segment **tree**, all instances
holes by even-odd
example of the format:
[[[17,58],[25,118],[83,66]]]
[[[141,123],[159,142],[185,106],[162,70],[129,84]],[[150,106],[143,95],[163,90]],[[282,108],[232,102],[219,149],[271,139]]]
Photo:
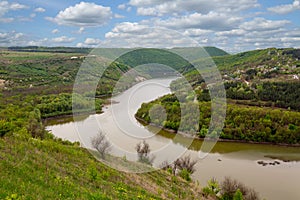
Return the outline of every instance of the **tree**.
[[[110,143],[106,138],[104,133],[100,131],[99,132],[99,133],[91,139],[91,143],[94,148],[99,152],[102,159],[105,159],[105,155],[109,152],[111,148],[111,144]]]
[[[29,113],[28,120],[27,130],[31,133],[32,137],[37,138],[39,138],[43,139],[45,135],[45,131],[44,126],[42,123],[40,110],[36,108],[34,110]]]
[[[186,157],[179,158],[175,160],[172,164],[170,164],[166,161],[164,161],[161,165],[161,167],[162,169],[170,171],[173,175],[178,175],[187,180],[191,180],[190,175],[195,172],[195,167],[194,167],[197,162],[196,160],[191,160],[191,157],[189,156],[184,156]]]
[[[151,164],[153,163],[154,157],[150,157],[149,155],[151,150],[150,151],[150,146],[144,139],[144,141],[137,144],[135,149],[136,149],[138,155],[138,159],[139,161],[144,163],[152,165]]]
[[[191,172],[191,174],[195,172],[195,164],[198,162],[195,160],[191,160],[190,154],[189,156],[186,156],[179,159],[176,160],[178,160],[177,163],[179,169],[181,170],[186,169],[190,174]]]

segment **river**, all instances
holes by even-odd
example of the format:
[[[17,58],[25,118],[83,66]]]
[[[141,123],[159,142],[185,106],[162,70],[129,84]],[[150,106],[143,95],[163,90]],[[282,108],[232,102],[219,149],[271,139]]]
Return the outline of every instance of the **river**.
[[[114,147],[111,153],[117,156],[126,156],[127,160],[136,160],[135,146],[139,141],[144,140],[148,142],[155,157],[154,165],[157,165],[165,160],[171,161],[183,154],[191,155],[192,158],[197,158],[200,149],[203,142],[199,140],[192,140],[183,136],[172,134],[155,127],[141,125],[134,117],[134,115],[143,102],[148,102],[166,94],[170,93],[169,84],[174,78],[148,80],[135,85],[121,94],[112,98],[113,102],[118,102],[104,106],[102,114],[94,114],[80,120],[75,121],[71,118],[47,120],[47,129],[51,131],[56,137],[71,141],[80,141],[82,147],[91,148],[90,139],[100,130],[105,133]],[[218,142],[210,153],[203,159],[199,159],[196,165],[196,171],[193,175],[193,179],[199,181],[202,186],[206,185],[206,182],[213,177],[220,181],[227,175],[238,180],[258,191],[262,198],[280,200],[284,199],[295,200],[300,199],[300,148],[269,145],[239,143],[227,142]],[[267,163],[273,163],[277,160],[280,164],[269,164],[265,166],[258,164],[258,160]]]

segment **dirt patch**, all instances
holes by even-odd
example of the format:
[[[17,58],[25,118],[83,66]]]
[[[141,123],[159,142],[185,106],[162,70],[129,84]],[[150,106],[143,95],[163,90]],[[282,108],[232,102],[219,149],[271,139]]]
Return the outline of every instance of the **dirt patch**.
[[[5,87],[5,83],[6,81],[2,79],[0,79],[0,88],[4,88]]]

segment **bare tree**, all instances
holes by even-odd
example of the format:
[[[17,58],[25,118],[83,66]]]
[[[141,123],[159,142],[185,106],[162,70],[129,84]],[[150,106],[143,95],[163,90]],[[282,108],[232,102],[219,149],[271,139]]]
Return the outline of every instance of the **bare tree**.
[[[229,177],[225,177],[224,181],[221,184],[221,194],[226,197],[230,199],[231,197],[232,199],[237,190],[240,190],[243,195],[243,199],[248,200],[258,200],[259,198],[259,196],[257,192],[251,188],[246,187],[244,184],[236,180]]]
[[[166,160],[164,161],[160,164],[159,168],[164,169],[162,170],[172,169],[172,165]]]
[[[150,157],[149,155],[151,150],[150,151],[150,147],[148,143],[144,140],[144,141],[137,144],[135,150],[136,148],[137,154],[138,152],[138,157],[139,161],[144,163],[152,165],[151,164],[153,163],[154,157]]]
[[[183,157],[179,159],[176,160],[178,160],[177,163],[178,167],[180,170],[185,169],[190,173],[191,173],[191,174],[195,172],[195,164],[198,162],[195,160],[191,160],[191,159],[190,155]]]
[[[179,158],[175,160],[172,164],[170,164],[166,161],[165,161],[161,164],[161,168],[165,170],[168,169],[172,169],[172,173],[173,175],[177,175],[180,171],[184,169],[188,171],[191,174],[195,172],[195,164],[198,162],[195,160],[191,160],[191,157],[189,156],[184,156],[186,157]]]
[[[99,133],[91,139],[91,143],[94,148],[99,152],[102,159],[105,159],[105,155],[110,151],[111,146],[110,142],[106,139],[105,134],[100,131],[99,132]]]

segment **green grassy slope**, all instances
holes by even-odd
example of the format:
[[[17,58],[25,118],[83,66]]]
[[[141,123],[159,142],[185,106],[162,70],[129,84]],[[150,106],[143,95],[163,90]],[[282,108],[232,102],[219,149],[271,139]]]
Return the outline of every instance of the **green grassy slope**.
[[[74,145],[51,140],[42,140],[30,138],[20,134],[13,134],[0,139],[0,199],[16,196],[18,197],[13,199],[193,199],[200,195],[199,188],[194,185],[183,180],[178,177],[174,177],[164,171],[160,171],[144,174],[129,174],[112,169],[95,160],[93,156],[86,150]]]
[[[221,71],[225,71],[232,72],[238,69],[243,70],[241,69],[254,68],[259,66],[278,67],[291,67],[295,65],[300,67],[299,57],[298,59],[297,49],[282,49],[270,48],[268,49],[256,50],[244,52],[236,54],[230,55],[212,56],[215,63]],[[193,62],[203,62],[203,59],[198,59]]]
[[[219,56],[223,56],[228,55],[228,53],[221,49],[214,47],[189,47],[187,48],[173,48],[168,51],[170,51],[179,55],[183,55],[182,56],[190,61],[193,61],[198,59],[205,58],[209,56],[212,57]]]

